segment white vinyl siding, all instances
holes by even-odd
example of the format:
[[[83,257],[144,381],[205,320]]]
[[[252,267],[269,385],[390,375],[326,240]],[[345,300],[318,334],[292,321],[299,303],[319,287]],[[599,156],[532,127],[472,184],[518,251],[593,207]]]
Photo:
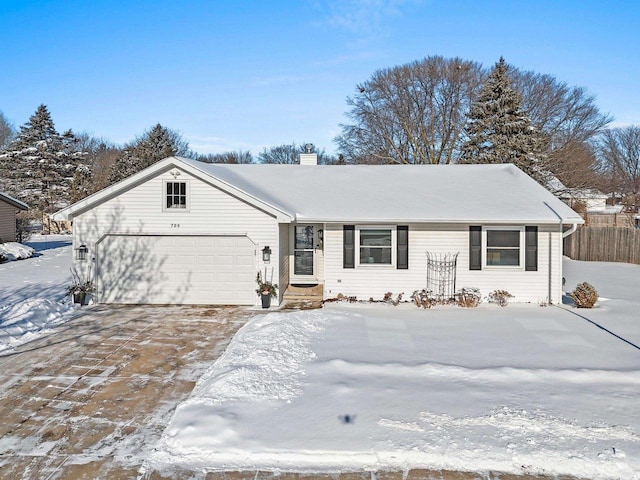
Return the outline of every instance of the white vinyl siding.
[[[187,235],[193,234],[245,236],[255,244],[256,268],[264,271],[261,250],[268,245],[272,250],[272,259],[279,259],[278,225],[276,219],[269,214],[181,170],[180,181],[188,181],[188,200],[190,207],[186,213],[183,209],[165,210],[165,182],[174,180],[173,175],[166,171],[98,205],[74,218],[74,248],[82,244],[89,246],[89,258],[94,258],[96,242],[104,235],[109,233],[130,234],[148,234]],[[273,278],[279,278],[279,262],[273,260],[266,266],[270,277],[273,268]],[[130,259],[117,259],[127,264],[130,271],[135,271],[136,265],[131,263]],[[94,262],[81,262],[89,265]]]
[[[0,199],[0,242],[13,242],[16,238],[16,213],[18,209],[14,206],[7,203]]]
[[[407,298],[415,291],[426,287],[426,251],[437,253],[458,253],[456,288],[478,287],[484,297],[497,288],[507,290],[515,297],[513,302],[546,302],[550,296],[553,303],[560,303],[562,271],[561,256],[562,247],[560,226],[538,226],[538,271],[503,269],[486,269],[474,271],[469,271],[469,225],[459,224],[409,224],[409,268],[405,270],[391,269],[387,266],[374,267],[357,265],[352,269],[342,269],[343,224],[327,224],[325,228],[325,298],[335,297],[338,293],[366,300],[370,298],[382,299],[386,292],[401,293]],[[551,280],[548,274],[551,267]]]

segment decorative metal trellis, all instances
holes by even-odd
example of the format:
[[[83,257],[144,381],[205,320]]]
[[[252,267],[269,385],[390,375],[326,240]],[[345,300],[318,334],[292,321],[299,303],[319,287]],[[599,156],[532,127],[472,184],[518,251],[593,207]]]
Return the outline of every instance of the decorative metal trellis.
[[[427,290],[434,299],[440,303],[445,303],[455,299],[456,285],[456,270],[458,253],[435,254],[431,252],[427,252]]]

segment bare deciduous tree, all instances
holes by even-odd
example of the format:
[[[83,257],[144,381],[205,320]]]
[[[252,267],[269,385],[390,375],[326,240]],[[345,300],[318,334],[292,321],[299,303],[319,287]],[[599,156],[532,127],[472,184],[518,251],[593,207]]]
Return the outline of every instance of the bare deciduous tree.
[[[86,187],[89,194],[93,193],[108,186],[110,171],[117,158],[122,154],[122,149],[109,140],[102,137],[97,137],[85,132],[76,135],[77,139],[78,149],[86,153],[86,163],[90,168],[90,179]],[[81,172],[81,179],[86,172]]]
[[[8,146],[14,137],[16,133],[16,131],[14,127],[5,116],[1,110],[0,113],[0,150]]]
[[[602,135],[599,151],[604,168],[612,180],[612,187],[627,197],[628,205],[635,208],[640,204],[640,126],[630,126],[628,127],[605,130]]]
[[[264,149],[258,156],[259,162],[265,164],[299,164],[299,157],[300,153],[304,153],[306,144],[311,146],[311,153],[316,153],[318,158],[318,164],[331,164],[338,163],[337,159],[327,154],[324,148],[320,150],[311,143],[305,143],[297,144],[293,142],[290,144],[279,145]]]
[[[230,151],[221,153],[198,155],[197,160],[207,163],[241,164],[248,164],[255,163],[252,154],[248,151],[238,150],[236,151]]]
[[[596,149],[593,141],[586,142],[577,141],[573,142],[567,142],[562,148],[562,157],[561,161],[557,152],[554,159],[549,161],[550,167],[555,175],[562,183],[566,188],[591,188],[596,187],[600,188],[602,181],[602,175]]]
[[[342,134],[335,139],[348,162],[430,164],[451,163],[457,156],[462,131],[465,121],[464,114],[479,91],[484,75],[479,63],[463,60],[459,58],[447,59],[440,56],[432,56],[416,62],[375,72],[369,80],[357,86],[357,93],[346,100],[351,109],[347,114],[354,124],[341,125]]]
[[[299,150],[295,143],[290,144],[286,144],[274,146],[268,148],[264,148],[262,152],[258,156],[259,163],[272,164],[294,164],[299,163]]]
[[[535,125],[550,136],[552,141],[551,146],[554,150],[560,149],[566,144],[592,140],[611,120],[610,116],[601,113],[595,102],[595,96],[588,93],[583,87],[572,87],[548,74],[540,74],[530,71],[521,72],[516,69],[511,70],[514,86],[522,95],[524,108]]]
[[[350,110],[346,113],[353,123],[341,125],[343,133],[335,139],[347,162],[386,163],[448,163],[458,160],[460,146],[464,140],[462,130],[470,104],[476,100],[487,73],[478,63],[455,58],[451,59],[434,56],[416,62],[375,72],[369,80],[357,86],[356,94],[346,100]],[[546,138],[548,164],[551,171],[569,173],[577,150],[583,153],[590,149],[595,137],[610,121],[610,117],[601,113],[595,102],[595,97],[580,87],[572,87],[552,76],[509,67],[513,87],[521,94],[523,108],[532,123]],[[575,178],[568,182],[577,186],[582,180]]]
[[[550,75],[510,69],[514,86],[522,95],[524,109],[535,126],[547,136],[549,169],[568,186],[579,187],[593,185],[594,161],[592,144],[610,121],[611,117],[601,112],[595,102],[595,96],[590,94],[582,87],[572,87]]]

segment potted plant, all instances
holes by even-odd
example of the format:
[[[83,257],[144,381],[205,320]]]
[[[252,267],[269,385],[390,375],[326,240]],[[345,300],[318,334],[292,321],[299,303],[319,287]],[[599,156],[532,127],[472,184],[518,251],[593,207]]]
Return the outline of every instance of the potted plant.
[[[81,275],[75,269],[71,269],[72,279],[72,284],[67,287],[67,295],[73,296],[73,302],[79,304],[82,306],[88,305],[91,295],[94,291],[94,286],[93,281],[91,278],[91,270],[89,270],[85,279],[82,279]]]
[[[259,270],[256,277],[256,282],[258,285],[256,292],[261,298],[262,304],[262,308],[269,308],[271,303],[271,297],[276,297],[278,285],[273,283],[273,267],[271,273],[271,280],[266,280],[267,274],[267,268],[265,267],[264,277]]]

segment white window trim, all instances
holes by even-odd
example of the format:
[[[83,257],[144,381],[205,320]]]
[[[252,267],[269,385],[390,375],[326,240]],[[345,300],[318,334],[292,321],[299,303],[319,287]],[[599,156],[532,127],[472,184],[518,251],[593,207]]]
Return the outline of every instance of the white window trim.
[[[370,268],[395,269],[397,260],[397,230],[396,225],[356,225],[355,230],[354,246],[355,248],[355,263],[358,268]],[[360,263],[360,230],[391,230],[391,264],[382,264]]]
[[[165,212],[177,213],[180,212],[189,212],[191,206],[190,183],[189,179],[164,179],[162,183],[162,211]],[[166,204],[167,200],[167,183],[175,183],[177,182],[186,184],[186,208],[167,208]]]
[[[525,253],[526,248],[525,241],[525,226],[482,226],[482,269],[493,270],[508,270],[525,271]],[[491,231],[499,230],[506,231],[520,231],[519,240],[519,266],[497,265],[487,265],[487,231]]]

